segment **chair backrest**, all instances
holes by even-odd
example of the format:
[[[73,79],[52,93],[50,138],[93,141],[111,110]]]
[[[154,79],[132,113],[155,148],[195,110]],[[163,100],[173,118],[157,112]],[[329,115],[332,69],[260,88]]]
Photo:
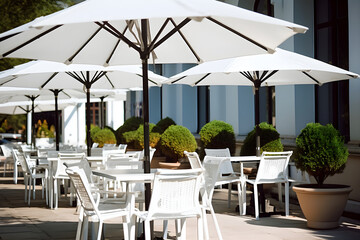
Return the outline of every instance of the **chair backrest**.
[[[91,193],[90,186],[85,173],[84,173],[83,169],[75,168],[77,167],[73,167],[71,168],[67,168],[66,171],[67,174],[71,180],[75,188],[76,192],[81,204],[85,211],[93,211],[98,212],[95,201]]]
[[[4,157],[9,158],[13,157],[12,156],[12,148],[9,147],[5,145],[0,145],[2,152]]]
[[[65,172],[66,167],[63,163],[68,164],[78,163],[85,159],[85,153],[67,153],[59,152],[58,155],[58,159],[55,171],[54,177],[57,178],[66,178],[68,177],[66,171]]]
[[[199,201],[200,187],[203,170],[199,169],[171,170],[164,170],[162,169],[155,173],[153,188],[148,213],[148,219],[161,219],[162,217],[173,218],[179,218],[189,216],[197,216],[201,214],[201,210]]]
[[[83,170],[86,176],[89,183],[93,183],[94,182],[92,178],[92,170],[89,163],[86,159],[87,158],[84,158],[79,161],[70,162],[66,163],[66,161],[64,164],[66,168],[71,168],[78,167],[78,168]]]
[[[202,164],[204,169],[205,169],[204,176],[205,184],[205,188],[207,195],[208,199],[211,201],[214,190],[214,188],[218,179],[218,177],[220,173],[220,166],[226,162],[226,161],[230,161],[230,160],[224,157],[205,156]]]
[[[259,182],[264,181],[270,181],[274,182],[281,181],[287,181],[288,175],[288,169],[287,169],[290,158],[291,154],[292,156],[292,151],[287,151],[289,152],[264,152],[262,153],[260,162],[255,181]]]
[[[125,153],[126,152],[127,144],[119,144],[118,149],[124,152]]]
[[[190,163],[192,169],[202,169],[202,165],[199,157],[197,153],[195,152],[190,152],[184,151],[184,153],[187,157]]]
[[[22,171],[26,174],[31,174],[31,170],[26,158],[25,159],[25,155],[17,149],[12,149],[12,154],[15,162],[19,162],[22,169]]]
[[[150,159],[150,163],[151,162],[153,157],[156,150],[156,148],[154,148],[150,147],[149,149],[150,157],[149,155]],[[144,150],[142,150],[139,155],[138,158],[139,160],[143,160],[144,156]]]
[[[205,153],[207,156],[224,157],[231,157],[230,151],[229,148],[224,148],[226,149],[205,149]],[[231,161],[225,161],[220,167],[220,174],[230,174],[234,173]]]
[[[97,148],[99,144],[95,142],[92,144],[92,148]]]

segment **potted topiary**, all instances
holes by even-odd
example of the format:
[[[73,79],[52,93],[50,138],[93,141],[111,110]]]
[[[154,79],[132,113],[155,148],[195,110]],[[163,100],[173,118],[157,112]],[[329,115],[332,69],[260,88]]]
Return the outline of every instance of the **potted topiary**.
[[[348,151],[344,143],[343,137],[340,134],[331,124],[323,125],[316,123],[309,123],[300,133],[296,140],[296,146],[295,163],[296,167],[314,177],[318,184],[305,184],[294,186],[293,189],[296,193],[302,210],[307,220],[307,226],[311,228],[320,229],[328,229],[337,227],[339,224],[339,219],[347,202],[348,196],[352,189],[350,186],[334,184],[324,184],[327,177],[343,171],[348,157]]]

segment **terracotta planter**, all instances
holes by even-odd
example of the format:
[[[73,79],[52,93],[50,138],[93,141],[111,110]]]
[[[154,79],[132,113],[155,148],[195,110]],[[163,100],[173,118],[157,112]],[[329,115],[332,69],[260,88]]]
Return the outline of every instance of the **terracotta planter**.
[[[335,228],[339,226],[339,220],[342,214],[348,199],[349,193],[353,190],[350,186],[330,184],[325,184],[323,188],[319,188],[314,184],[304,184],[302,185],[294,186],[293,189],[296,193],[300,204],[301,209],[307,220],[307,225],[309,228],[320,229],[328,229]]]

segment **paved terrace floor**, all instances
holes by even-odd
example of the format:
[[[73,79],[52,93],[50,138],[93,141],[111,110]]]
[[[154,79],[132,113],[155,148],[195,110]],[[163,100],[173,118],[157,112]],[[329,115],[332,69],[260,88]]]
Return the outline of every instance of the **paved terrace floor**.
[[[258,221],[254,220],[254,216],[240,216],[235,212],[235,208],[237,201],[235,190],[231,209],[227,208],[227,199],[226,189],[217,189],[215,193],[213,203],[224,240],[236,239],[267,240],[302,240],[306,239],[349,240],[360,240],[360,220],[342,217],[340,227],[332,230],[313,230],[306,227],[306,221],[302,215],[299,207],[294,200],[290,207],[291,216],[287,217],[275,214],[268,217],[263,217]],[[70,207],[68,199],[62,198],[60,202],[58,210],[51,210],[46,207],[45,200],[41,200],[41,190],[37,191],[36,200],[31,200],[31,208],[24,201],[24,186],[21,178],[17,185],[13,184],[11,177],[0,177],[0,240],[21,239],[75,239],[78,215],[76,215],[74,207]],[[105,239],[122,239],[122,232],[118,223],[119,219],[108,221],[105,225]],[[187,223],[187,239],[190,240],[196,239],[196,225],[195,220],[190,219]],[[213,223],[209,215],[208,216],[211,239],[217,239]],[[162,222],[156,220],[155,225],[155,236],[161,236]],[[283,211],[282,207],[283,205],[270,198],[271,204],[276,206],[277,211]],[[169,225],[169,239],[174,239],[174,226],[172,222]]]

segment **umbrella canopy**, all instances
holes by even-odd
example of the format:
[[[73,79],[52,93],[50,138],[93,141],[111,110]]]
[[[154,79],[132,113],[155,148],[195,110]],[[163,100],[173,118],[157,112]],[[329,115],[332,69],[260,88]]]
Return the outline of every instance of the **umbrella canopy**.
[[[0,114],[14,115],[25,114],[26,114],[32,111],[31,102],[27,101],[21,101],[19,102],[12,102],[4,103],[0,104]],[[35,104],[34,112],[39,112],[54,111],[54,102],[52,101],[37,101]],[[62,102],[60,99],[58,107],[60,110],[63,109],[68,106],[72,105],[74,103],[68,102]]]
[[[127,64],[142,64],[143,74],[144,153],[144,172],[150,172],[148,79],[148,61],[160,63],[195,63],[232,57],[270,52],[287,39],[297,33],[304,33],[308,28],[256,13],[214,0],[198,0],[194,1],[180,0],[89,0],[21,26],[0,35],[0,56],[5,57],[12,57],[51,60],[67,63],[86,63],[106,65]],[[145,208],[147,209],[150,201],[150,184],[146,184]]]
[[[247,56],[204,63],[171,77],[166,83],[171,84],[187,84],[192,86],[213,85],[235,85],[254,86],[255,90],[255,122],[258,136],[259,112],[259,86],[289,85],[296,84],[316,84],[320,85],[329,82],[354,78],[358,78],[359,75],[334,66],[312,58],[288,51],[277,48],[275,53],[271,54],[265,54],[253,56]],[[260,151],[260,140],[257,138],[257,155]]]
[[[90,96],[104,97],[117,94],[114,89],[119,88],[129,88],[142,86],[143,82],[142,75],[142,69],[138,66],[133,65],[125,66],[113,66],[105,67],[97,65],[91,65],[75,64],[67,65],[62,63],[38,60],[19,65],[13,68],[0,73],[0,87],[35,87],[41,89],[41,92],[53,92],[55,96],[55,101],[61,96],[70,97],[66,92],[77,93],[76,97],[80,98],[84,96],[81,92],[75,90],[85,90],[87,101],[86,113],[88,153],[89,157],[91,152],[90,141]],[[148,71],[149,86],[159,86],[166,78]],[[34,94],[28,97],[34,100],[39,96],[46,97],[41,94]],[[10,98],[20,99],[21,95],[15,95]],[[99,89],[92,94],[90,88]],[[57,137],[56,146],[59,146],[58,134]],[[55,112],[57,113],[56,106],[55,102]],[[56,129],[58,129],[58,124],[55,125]],[[64,92],[64,88],[69,89]],[[108,89],[108,91],[104,90],[100,89]]]
[[[253,12],[228,4],[213,0],[198,0],[194,1],[178,0],[88,0],[50,15],[38,18],[31,22],[4,33],[0,35],[1,48],[0,53],[3,57],[15,57],[87,64],[113,65],[124,64],[142,64],[138,54],[144,50],[144,43],[148,43],[146,51],[150,54],[149,59],[158,63],[200,62],[244,55],[258,54],[273,50],[285,40],[297,33],[304,33],[308,28]],[[147,30],[144,32],[140,19],[147,19],[145,22]],[[143,41],[143,32],[146,35],[147,41]]]

